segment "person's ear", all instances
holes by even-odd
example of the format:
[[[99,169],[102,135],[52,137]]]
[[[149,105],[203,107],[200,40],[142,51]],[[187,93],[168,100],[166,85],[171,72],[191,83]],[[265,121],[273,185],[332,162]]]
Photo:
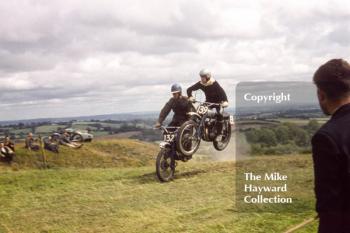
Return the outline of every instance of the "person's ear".
[[[318,88],[317,91],[317,95],[320,102],[324,102],[327,98],[326,94],[325,93],[325,92]]]

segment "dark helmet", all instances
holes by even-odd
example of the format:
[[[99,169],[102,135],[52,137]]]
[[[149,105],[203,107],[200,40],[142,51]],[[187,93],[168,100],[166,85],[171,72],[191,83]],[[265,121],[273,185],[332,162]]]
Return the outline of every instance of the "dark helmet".
[[[181,85],[180,85],[176,83],[172,85],[171,88],[171,93],[176,93],[180,92],[181,94],[182,90]]]

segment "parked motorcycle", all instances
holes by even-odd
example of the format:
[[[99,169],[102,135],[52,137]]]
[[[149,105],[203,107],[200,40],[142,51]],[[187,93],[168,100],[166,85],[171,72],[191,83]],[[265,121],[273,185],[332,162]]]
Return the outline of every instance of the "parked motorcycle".
[[[178,130],[178,135],[176,141],[177,151],[186,156],[191,156],[198,150],[201,140],[212,142],[215,149],[221,151],[225,149],[230,142],[231,134],[231,127],[234,123],[233,116],[224,111],[221,105],[216,103],[202,102],[196,101],[193,103],[195,111],[187,113],[190,115],[190,120],[186,121]],[[222,112],[223,118],[222,137],[220,141],[215,140],[217,136],[220,132],[217,132],[217,124],[219,124],[217,118],[218,114],[215,108],[219,108],[219,111]]]
[[[51,137],[51,142],[58,145],[58,144],[67,146],[73,148],[77,149],[82,147],[83,145],[83,143],[79,141],[72,140],[72,136],[67,132],[67,134],[63,133],[62,134],[60,133],[55,132],[50,135]]]
[[[93,138],[93,135],[89,133],[78,130],[72,129],[73,128],[69,128],[64,130],[69,134],[70,138],[71,141],[76,142],[91,142]]]

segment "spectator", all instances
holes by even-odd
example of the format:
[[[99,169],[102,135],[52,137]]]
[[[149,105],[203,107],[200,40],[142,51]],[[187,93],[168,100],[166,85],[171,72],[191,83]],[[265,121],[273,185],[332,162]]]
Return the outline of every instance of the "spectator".
[[[10,148],[14,153],[15,149],[15,146],[13,142],[12,142],[8,136],[5,137],[4,146]]]
[[[8,138],[10,137],[6,137],[4,141],[0,143],[0,157],[2,157],[2,161],[3,160],[9,163],[13,160],[13,158],[15,155],[15,150],[14,143]]]
[[[25,148],[29,150],[38,151],[40,148],[40,146],[34,143],[38,140],[35,140],[32,133],[28,133],[28,134],[25,141]]]
[[[55,153],[59,153],[58,148],[58,144],[53,140],[51,136],[47,137],[45,137],[43,138],[44,148],[47,150],[51,151]]]
[[[346,233],[350,232],[350,153],[350,66],[344,59],[332,59],[320,67],[314,74],[313,80],[317,87],[317,94],[320,106],[324,113],[331,116],[330,120],[323,125],[315,134],[312,139],[312,146],[314,165],[316,202],[316,210],[320,218],[318,233]]]

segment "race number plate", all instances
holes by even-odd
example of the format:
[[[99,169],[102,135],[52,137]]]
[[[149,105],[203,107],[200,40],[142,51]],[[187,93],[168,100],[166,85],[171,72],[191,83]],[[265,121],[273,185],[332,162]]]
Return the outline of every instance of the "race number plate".
[[[232,115],[230,115],[229,120],[230,124],[233,125],[234,125],[234,119]]]
[[[208,109],[208,107],[204,106],[200,106],[197,111],[198,114],[203,115],[206,113],[207,113]]]
[[[164,134],[163,136],[163,140],[166,142],[170,142],[174,141],[175,137],[175,134],[169,133],[168,134]]]

